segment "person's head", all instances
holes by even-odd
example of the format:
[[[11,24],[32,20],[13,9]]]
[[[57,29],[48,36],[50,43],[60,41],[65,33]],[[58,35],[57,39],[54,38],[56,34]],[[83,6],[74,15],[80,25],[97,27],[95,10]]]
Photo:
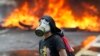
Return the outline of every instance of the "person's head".
[[[46,33],[51,32],[53,34],[55,34],[61,31],[58,27],[57,29],[55,22],[51,16],[44,16],[40,19],[39,23],[40,23],[38,27],[37,27],[35,32],[37,36],[42,36]]]

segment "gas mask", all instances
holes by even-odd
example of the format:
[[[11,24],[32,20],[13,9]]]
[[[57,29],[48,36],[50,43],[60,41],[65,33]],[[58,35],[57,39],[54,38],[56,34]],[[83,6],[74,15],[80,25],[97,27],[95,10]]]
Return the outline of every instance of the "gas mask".
[[[41,19],[43,20],[40,20],[40,25],[36,28],[35,33],[36,35],[41,37],[42,36],[46,33],[50,31],[49,21],[48,23],[45,19]]]

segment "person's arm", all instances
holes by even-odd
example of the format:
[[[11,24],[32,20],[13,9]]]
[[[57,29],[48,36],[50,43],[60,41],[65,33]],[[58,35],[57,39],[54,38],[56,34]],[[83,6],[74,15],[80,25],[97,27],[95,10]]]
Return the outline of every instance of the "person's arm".
[[[59,55],[62,56],[67,56],[66,50],[64,49],[60,49],[59,51]]]
[[[54,43],[58,51],[60,56],[67,56],[66,48],[64,43],[61,37],[57,36],[55,36],[55,43]]]

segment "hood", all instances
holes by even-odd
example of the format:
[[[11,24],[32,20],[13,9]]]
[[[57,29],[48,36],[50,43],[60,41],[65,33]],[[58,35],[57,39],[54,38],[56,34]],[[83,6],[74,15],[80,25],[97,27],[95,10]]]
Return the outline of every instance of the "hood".
[[[55,22],[51,16],[44,16],[39,20],[44,19],[48,22],[49,22],[51,32],[54,34],[58,34],[62,35],[64,33],[60,33],[63,32],[56,26]]]

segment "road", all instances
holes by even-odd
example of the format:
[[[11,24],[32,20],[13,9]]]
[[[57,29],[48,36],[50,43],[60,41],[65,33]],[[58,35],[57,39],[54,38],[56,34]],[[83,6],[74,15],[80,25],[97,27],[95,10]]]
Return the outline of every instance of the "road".
[[[0,30],[0,52],[9,51],[17,50],[21,50],[25,49],[28,50],[32,50],[38,48],[38,43],[41,38],[42,37],[37,37],[34,33],[34,31],[25,31],[17,29],[8,29],[4,30]],[[81,44],[81,43],[87,36],[94,35],[96,36],[100,34],[100,33],[95,33],[97,32],[93,33],[95,32],[64,32],[64,33],[67,37],[69,40],[69,44],[70,42],[71,46],[76,46]]]

